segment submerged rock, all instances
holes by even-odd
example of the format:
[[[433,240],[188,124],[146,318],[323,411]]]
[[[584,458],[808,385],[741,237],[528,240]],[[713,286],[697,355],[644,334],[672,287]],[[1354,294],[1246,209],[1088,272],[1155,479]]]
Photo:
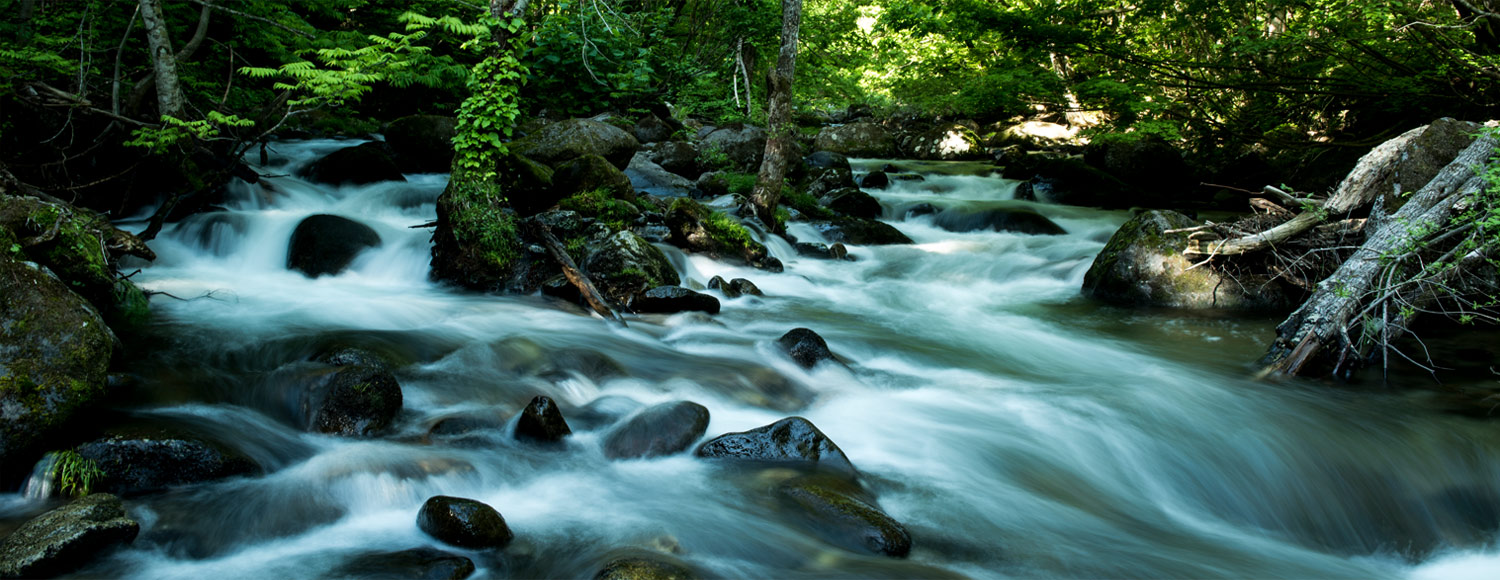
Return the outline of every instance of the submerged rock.
[[[305,412],[308,429],[320,433],[350,437],[369,437],[386,429],[400,411],[403,402],[402,391],[394,376],[383,367],[363,366],[344,366],[337,369],[315,384],[305,393],[302,406]]]
[[[335,275],[343,271],[359,253],[368,248],[380,246],[381,242],[379,235],[369,226],[341,216],[321,214],[308,217],[300,222],[291,235],[286,265],[288,269],[302,272],[312,278],[327,274]]]
[[[472,575],[476,568],[469,558],[456,554],[426,547],[407,550],[388,552],[373,552],[360,555],[329,573],[330,578],[357,578],[361,579],[380,578],[426,580],[461,580]]]
[[[857,218],[872,219],[880,217],[883,211],[880,202],[870,195],[857,188],[843,188],[829,192],[819,200],[822,205],[841,214]]]
[[[435,496],[428,499],[419,510],[417,521],[419,529],[437,539],[449,544],[472,549],[503,548],[511,542],[514,536],[501,515],[492,507],[477,500],[447,496]]]
[[[988,229],[999,232],[1012,232],[1035,235],[1063,235],[1067,232],[1049,219],[1034,210],[1018,208],[996,208],[975,212],[963,212],[951,209],[940,213],[934,219],[934,225],[952,232],[968,232]]]
[[[722,309],[719,300],[712,296],[677,286],[661,286],[649,290],[635,297],[629,306],[635,311],[641,313],[670,313],[694,311],[716,314]]]
[[[674,454],[684,451],[704,435],[710,418],[708,410],[701,405],[686,400],[652,406],[635,414],[611,431],[605,438],[603,444],[605,456],[614,459],[649,458]]]
[[[699,576],[686,566],[659,555],[643,553],[636,555],[616,558],[609,561],[593,576],[594,580],[696,580]]]
[[[864,490],[847,478],[830,476],[826,473],[795,477],[779,485],[775,491],[784,504],[795,511],[799,518],[822,538],[832,544],[855,551],[863,551],[903,559],[909,554],[912,542],[909,534],[903,525],[878,508],[873,499]]]
[[[399,168],[388,152],[385,144],[377,142],[368,142],[363,144],[336,150],[308,166],[305,175],[310,180],[333,185],[353,184],[357,185],[389,181],[402,182],[406,181]]]
[[[833,242],[861,245],[877,245],[908,244],[913,243],[911,239],[891,225],[876,220],[849,217],[828,221],[811,223],[824,237]]]
[[[830,469],[843,474],[852,475],[858,473],[840,448],[807,419],[800,417],[789,417],[772,424],[743,432],[724,434],[700,445],[695,452],[697,457],[760,461],[767,462],[790,462]]]
[[[516,426],[515,439],[546,443],[554,443],[573,433],[554,401],[548,396],[535,396],[522,412]]]
[[[814,331],[806,328],[796,328],[786,333],[778,339],[777,344],[783,351],[803,368],[810,369],[825,360],[834,360],[834,356],[829,349],[824,339]]]
[[[763,296],[764,294],[754,283],[747,279],[741,278],[736,278],[732,280],[726,281],[720,276],[714,276],[707,285],[709,289],[715,289],[720,291],[728,298],[737,298],[743,295]],[[827,249],[825,246],[822,251],[827,254]]]
[[[120,498],[109,494],[95,493],[45,513],[26,522],[0,542],[0,578],[27,578],[48,577],[68,572],[84,565],[111,547],[132,542],[139,532],[139,524],[127,516]]]

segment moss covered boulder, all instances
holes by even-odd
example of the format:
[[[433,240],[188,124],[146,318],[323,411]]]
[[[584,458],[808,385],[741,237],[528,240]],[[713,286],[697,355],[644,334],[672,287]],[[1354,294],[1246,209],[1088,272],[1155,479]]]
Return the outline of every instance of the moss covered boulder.
[[[826,473],[818,473],[791,479],[779,485],[776,492],[785,507],[792,511],[793,515],[812,531],[829,543],[853,551],[866,552],[903,559],[909,554],[912,544],[911,537],[903,525],[880,509],[874,498],[850,479]]]
[[[497,162],[495,170],[495,184],[516,213],[523,217],[537,214],[550,208],[570,192],[554,186],[555,171],[551,167],[537,162],[521,154],[511,151],[500,157]]]
[[[105,375],[113,349],[113,337],[97,310],[58,279],[34,265],[0,255],[0,333],[0,467],[25,470],[41,442],[58,434],[71,416],[105,393]]]
[[[102,473],[102,478],[94,482],[94,489],[122,495],[140,494],[172,487],[221,479],[237,475],[258,473],[261,469],[253,460],[221,443],[185,430],[138,425],[112,429],[107,436],[80,445],[76,451],[81,457],[95,461]]]
[[[134,541],[139,532],[139,524],[128,517],[119,498],[110,494],[96,493],[49,511],[23,524],[0,542],[0,578],[39,578],[56,576],[77,569],[113,547]]]
[[[950,123],[937,126],[912,136],[903,143],[909,156],[917,159],[932,160],[971,160],[984,158],[986,154],[979,137],[973,128],[967,125],[958,123]]]
[[[895,137],[881,125],[869,122],[858,122],[835,127],[826,127],[819,132],[814,143],[814,148],[819,151],[828,151],[852,157],[875,157],[884,158],[897,156],[897,149]]]
[[[566,195],[570,195],[595,190],[601,190],[613,198],[631,201],[635,199],[635,192],[630,179],[618,168],[599,155],[588,154],[558,165],[553,176],[553,183],[555,188]]]
[[[748,229],[737,220],[722,212],[716,212],[697,202],[682,197],[673,201],[664,216],[665,222],[670,231],[669,242],[688,251],[705,253],[717,258],[736,259],[755,267],[777,271],[781,269],[780,262],[769,256],[769,252],[765,246],[754,239]]]
[[[751,126],[731,126],[718,128],[704,136],[700,141],[700,154],[710,157],[722,156],[730,167],[746,171],[756,170],[762,162],[768,135],[763,128]],[[705,165],[719,165],[715,163],[705,163]]]
[[[450,282],[468,288],[485,291],[502,291],[517,277],[522,249],[514,212],[508,209],[505,198],[495,183],[456,174],[437,201],[437,221],[434,233],[430,276],[436,280]]]
[[[620,304],[627,304],[638,294],[659,286],[677,285],[680,280],[676,271],[661,250],[630,231],[621,231],[614,234],[596,247],[589,255],[583,265],[600,291],[608,298]]]
[[[625,169],[640,145],[636,138],[624,130],[609,124],[587,119],[571,119],[547,125],[525,138],[512,143],[510,149],[533,160],[552,166],[586,155],[599,155],[619,169]]]
[[[1178,212],[1166,211],[1147,211],[1131,219],[1111,237],[1084,277],[1083,293],[1087,296],[1118,305],[1171,307],[1201,309],[1274,310],[1292,306],[1292,300],[1279,284],[1267,281],[1263,276],[1227,276],[1210,267],[1189,268],[1195,263],[1180,252],[1188,245],[1187,233],[1165,234],[1169,230],[1197,226],[1196,221]]]

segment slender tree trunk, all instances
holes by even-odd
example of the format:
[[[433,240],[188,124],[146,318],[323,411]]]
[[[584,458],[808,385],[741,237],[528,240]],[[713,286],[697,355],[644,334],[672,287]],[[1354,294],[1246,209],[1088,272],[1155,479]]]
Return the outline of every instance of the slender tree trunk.
[[[782,191],[783,181],[794,142],[795,129],[791,116],[791,102],[802,7],[802,0],[782,0],[782,41],[776,67],[769,73],[769,111],[768,128],[769,134],[764,157],[752,195],[752,199],[757,216],[767,228],[774,231],[777,227],[775,213]]]
[[[185,106],[185,98],[180,86],[177,71],[176,56],[171,46],[167,28],[158,0],[139,0],[140,11],[152,57],[158,105],[158,115],[184,118]]]

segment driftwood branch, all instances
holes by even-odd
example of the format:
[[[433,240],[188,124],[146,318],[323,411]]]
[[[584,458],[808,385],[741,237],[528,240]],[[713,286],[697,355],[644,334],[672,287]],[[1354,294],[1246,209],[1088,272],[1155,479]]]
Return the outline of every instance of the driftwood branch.
[[[587,276],[581,271],[567,253],[564,245],[550,232],[546,226],[534,220],[526,220],[528,231],[542,241],[549,254],[560,266],[566,279],[578,289],[593,311],[605,319],[625,327],[625,322],[607,303],[602,295]]]

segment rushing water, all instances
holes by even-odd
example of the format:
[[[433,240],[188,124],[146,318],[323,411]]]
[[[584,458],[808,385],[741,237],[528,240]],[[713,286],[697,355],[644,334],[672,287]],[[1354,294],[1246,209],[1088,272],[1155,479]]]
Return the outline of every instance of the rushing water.
[[[485,296],[428,281],[429,230],[408,227],[431,221],[446,175],[412,175],[409,182],[330,188],[283,176],[237,188],[229,208],[171,225],[152,245],[160,258],[134,278],[154,292],[154,340],[132,364],[140,383],[123,414],[195,427],[229,442],[264,467],[266,474],[180,488],[128,501],[144,529],[135,544],[82,571],[84,575],[153,578],[320,577],[360,553],[432,546],[473,557],[482,577],[585,577],[621,547],[668,551],[710,577],[1494,577],[1500,569],[1492,550],[1500,509],[1500,441],[1492,424],[1418,410],[1401,397],[1246,380],[1273,320],[1125,310],[1097,305],[1078,296],[1084,271],[1127,214],[1015,201],[1011,183],[973,164],[906,164],[927,177],[877,192],[889,221],[916,241],[911,245],[850,248],[854,262],[799,258],[780,239],[767,242],[787,268],[778,275],[669,251],[691,287],[716,275],[751,278],[767,295],[725,300],[720,315],[632,316],[623,330],[550,298]],[[853,553],[825,544],[771,507],[761,476],[683,455],[650,460],[608,461],[582,407],[617,411],[683,398],[710,408],[709,435],[758,427],[792,414],[806,416],[845,450],[884,509],[910,529],[915,548],[907,561]],[[397,359],[406,404],[394,433],[373,441],[304,434],[284,418],[284,374],[331,345],[365,346]],[[478,413],[507,419],[536,394],[553,396],[576,424],[563,450],[537,450],[499,436],[462,446],[428,442],[426,430],[441,417]],[[350,217],[374,227],[384,241],[339,275],[311,279],[285,268],[289,234],[301,219],[320,212]],[[416,512],[425,498],[440,494],[476,498],[498,508],[516,533],[517,541],[498,556],[444,546],[416,529]],[[925,202],[948,212],[1029,206],[1068,230],[1064,236],[948,232],[907,211]],[[795,326],[813,328],[846,363],[803,371],[769,345]],[[281,143],[266,173],[287,174],[347,141]],[[0,509],[13,514],[32,499],[6,495]],[[803,241],[820,241],[816,230],[794,223],[790,231]]]

